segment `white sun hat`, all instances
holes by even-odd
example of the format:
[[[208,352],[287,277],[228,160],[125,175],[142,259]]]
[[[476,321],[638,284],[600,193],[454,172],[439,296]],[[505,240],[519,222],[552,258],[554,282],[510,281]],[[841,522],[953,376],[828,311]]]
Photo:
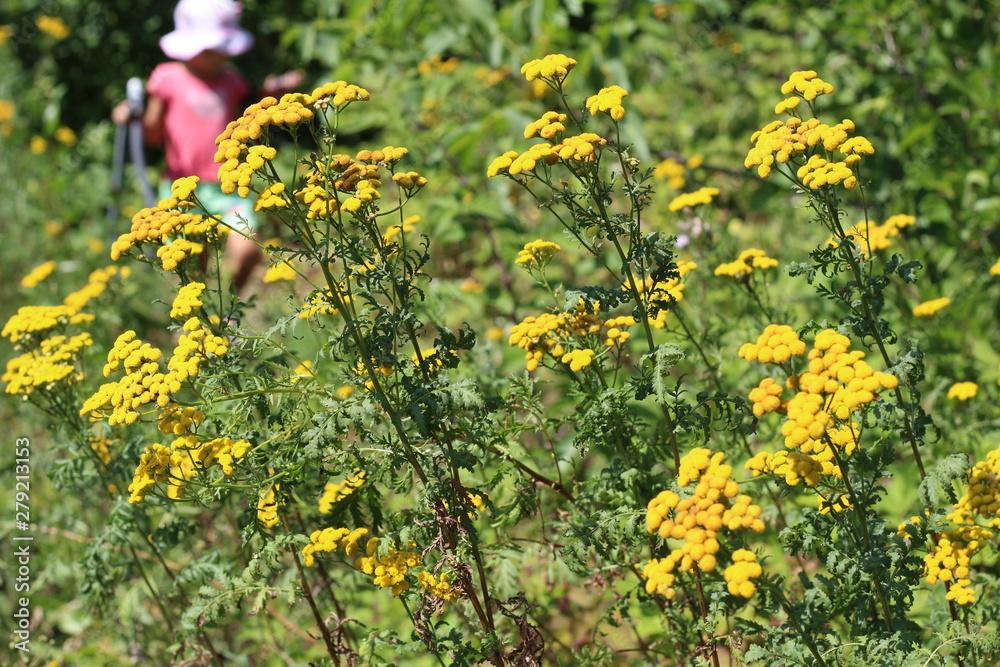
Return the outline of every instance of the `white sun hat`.
[[[186,61],[209,49],[218,51],[230,56],[235,56],[245,53],[253,46],[254,40],[252,35],[239,27],[239,19],[242,12],[242,4],[231,0],[180,0],[174,12],[175,30],[163,36],[160,41],[161,48],[166,55],[175,60]]]

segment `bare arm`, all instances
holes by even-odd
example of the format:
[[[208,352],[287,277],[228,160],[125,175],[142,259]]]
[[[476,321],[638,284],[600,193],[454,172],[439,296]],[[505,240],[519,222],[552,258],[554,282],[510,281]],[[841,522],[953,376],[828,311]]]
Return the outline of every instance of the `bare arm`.
[[[164,138],[164,113],[165,107],[162,99],[156,96],[151,95],[147,98],[145,110],[143,117],[143,134],[145,142],[152,146],[159,146],[163,144]]]

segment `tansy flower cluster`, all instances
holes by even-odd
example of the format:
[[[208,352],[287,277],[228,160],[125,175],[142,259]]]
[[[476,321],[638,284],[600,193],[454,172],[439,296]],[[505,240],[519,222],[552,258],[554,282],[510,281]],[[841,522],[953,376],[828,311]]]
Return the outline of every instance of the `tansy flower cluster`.
[[[82,379],[84,374],[77,372],[77,365],[83,348],[93,344],[90,333],[81,333],[70,337],[59,335],[43,339],[37,347],[8,361],[6,371],[0,379],[6,383],[5,393],[27,395],[39,388],[50,389],[60,381],[74,382]]]
[[[440,577],[436,577],[425,569],[418,574],[418,583],[422,589],[432,596],[445,601],[453,602],[457,600],[459,596],[459,592],[450,585],[449,578],[449,573],[442,573]]]
[[[703,204],[710,204],[714,196],[718,195],[720,192],[719,188],[711,187],[703,187],[698,190],[688,193],[682,194],[676,197],[669,203],[668,207],[670,211],[677,211],[686,207],[693,207]]]
[[[778,260],[767,256],[765,251],[756,248],[752,248],[741,252],[737,259],[733,262],[721,264],[715,269],[714,274],[718,276],[728,276],[745,279],[751,275],[755,269],[766,269],[778,266]]]
[[[947,398],[961,400],[967,400],[975,397],[978,391],[978,386],[976,383],[967,381],[954,384],[948,391]]]
[[[186,333],[181,335],[168,363],[166,373],[162,372],[158,362],[162,357],[162,351],[136,339],[134,331],[127,331],[119,336],[108,355],[108,362],[104,368],[104,376],[108,377],[121,366],[126,374],[119,380],[103,384],[83,405],[79,414],[88,414],[95,420],[107,415],[109,425],[132,424],[138,420],[140,407],[152,403],[164,408],[170,402],[172,394],[179,392],[184,382],[198,374],[203,363],[211,357],[218,357],[227,353],[229,344],[225,338],[215,335],[196,318],[191,318],[182,326]]]
[[[752,581],[762,576],[763,570],[760,564],[756,562],[756,554],[746,549],[738,549],[732,556],[733,564],[725,569],[723,575],[727,585],[727,590],[731,595],[749,598],[753,596],[756,591],[756,586]]]
[[[917,317],[924,317],[933,315],[940,310],[951,304],[951,300],[947,297],[943,297],[925,302],[924,302],[914,307],[912,311],[913,315]]]
[[[860,432],[852,417],[877,398],[876,391],[898,387],[896,376],[875,370],[864,360],[865,352],[849,349],[852,343],[848,337],[828,329],[817,333],[808,356],[809,363],[806,371],[789,377],[784,387],[771,378],[766,378],[749,394],[757,417],[770,412],[784,413],[787,417],[781,428],[787,452],[759,453],[745,465],[757,475],[769,472],[783,476],[788,484],[796,485],[802,480],[811,485],[817,484],[821,475],[842,476],[834,461],[834,449],[847,456],[854,451]],[[754,344],[744,344],[739,351],[740,358],[779,363],[804,353],[805,345],[791,329],[784,325],[769,325]],[[784,401],[782,395],[785,387],[798,390],[791,399]]]
[[[266,271],[262,279],[263,283],[272,283],[280,281],[293,281],[298,277],[295,268],[287,261],[280,261],[269,266]]]
[[[676,270],[679,276],[655,282],[650,276],[638,284],[638,290],[644,301],[649,304],[647,320],[653,328],[660,329],[666,327],[666,318],[673,305],[683,300],[683,292],[685,288],[685,283],[681,282],[687,275],[697,268],[697,263],[690,261],[679,261]],[[627,284],[623,286],[624,290],[628,288]]]
[[[598,113],[605,112],[615,121],[621,120],[624,116],[626,111],[622,103],[624,97],[628,96],[628,92],[620,86],[614,85],[601,89],[597,94],[592,96],[587,99],[585,104],[591,115],[597,115]]]
[[[398,595],[409,588],[409,583],[404,579],[409,569],[422,563],[421,555],[412,551],[398,549],[393,545],[384,556],[378,556],[379,537],[370,537],[364,547],[364,554],[355,560],[355,568],[370,576],[374,584],[384,588],[390,588],[393,595]],[[342,548],[346,556],[353,557],[361,550],[360,541],[369,534],[368,528],[359,528],[352,531],[346,528],[327,528],[315,531],[310,536],[310,543],[303,548],[304,564],[309,567],[315,565],[315,553],[320,552],[333,552]],[[410,542],[410,549],[414,548],[417,544]]]
[[[902,214],[890,216],[882,225],[864,221],[859,222],[845,232],[845,236],[853,238],[854,244],[862,256],[866,257],[874,252],[888,248],[892,245],[892,239],[898,237],[901,229],[913,225],[917,219],[913,216]],[[832,236],[826,244],[833,244],[836,240]]]
[[[161,413],[158,428],[164,434],[181,436],[189,434],[191,429],[192,425],[202,423],[205,418],[205,414],[201,411],[193,407],[182,407],[175,404],[170,404]]]
[[[131,269],[127,267],[119,267],[112,265],[101,269],[96,269],[89,274],[87,285],[80,289],[67,295],[62,303],[67,306],[77,311],[83,309],[90,301],[103,293],[109,283],[116,275],[123,279],[131,276]]]
[[[64,305],[59,306],[23,306],[18,309],[17,313],[9,318],[0,334],[15,344],[15,348],[20,349],[25,346],[30,346],[49,330],[61,326],[91,322],[95,317],[90,314],[80,313],[74,308]]]
[[[383,588],[391,588],[392,595],[398,595],[409,588],[409,584],[404,577],[410,568],[420,565],[423,561],[419,554],[413,551],[397,549],[394,545],[390,547],[388,553],[380,557],[377,554],[379,538],[375,537],[368,541],[365,551],[366,555],[357,559],[354,566],[359,570],[372,577],[373,583]],[[409,547],[414,549],[417,545],[411,541]]]
[[[806,100],[811,101],[821,94],[830,94],[834,92],[834,87],[828,83],[819,78],[816,71],[810,70],[793,72],[785,83],[782,84],[781,89],[782,94],[788,95],[792,93],[796,93]]]
[[[573,311],[558,313],[546,313],[536,317],[530,316],[512,327],[508,344],[525,350],[528,371],[535,371],[547,353],[556,361],[568,365],[573,372],[581,370],[592,363],[595,352],[593,347],[599,340],[605,347],[623,343],[630,337],[624,328],[635,325],[634,318],[627,316],[602,319],[594,310],[588,307],[581,301]],[[593,342],[586,346],[570,349],[575,346],[588,343],[588,337],[593,337]]]
[[[939,534],[934,549],[925,558],[925,571],[928,583],[945,582],[949,587],[947,599],[965,605],[975,601],[975,592],[968,577],[971,558],[994,538],[996,529],[1000,529],[1000,447],[987,454],[986,460],[977,462],[968,473],[965,492],[946,518],[957,527]],[[985,528],[976,522],[977,517],[986,520]]]
[[[299,93],[288,93],[279,100],[272,97],[266,97],[259,102],[248,106],[240,118],[230,123],[216,141],[218,148],[213,159],[220,165],[218,176],[224,193],[238,192],[241,197],[248,197],[251,190],[250,186],[254,173],[263,169],[267,163],[275,158],[276,150],[272,147],[256,143],[266,136],[271,126],[290,129],[302,122],[313,120],[316,109],[326,109],[331,105],[339,110],[356,101],[368,101],[370,97],[368,91],[343,81],[336,81],[315,89],[311,95]],[[281,195],[273,190],[268,193],[269,197]],[[275,207],[275,203],[271,202],[261,207]]]
[[[565,114],[554,111],[546,111],[539,120],[530,123],[525,127],[524,134],[524,139],[530,139],[536,136],[539,136],[544,139],[550,139],[566,129],[564,124],[569,117]]]
[[[754,343],[745,343],[738,349],[738,356],[749,361],[757,360],[763,363],[783,363],[793,356],[800,356],[806,353],[806,345],[789,325],[768,324]],[[760,384],[764,386],[766,380]]]
[[[364,483],[365,477],[364,471],[356,470],[353,475],[338,483],[329,482],[325,485],[323,493],[319,499],[318,504],[318,509],[321,514],[327,514],[331,513],[333,505],[351,494]]]
[[[516,264],[530,271],[532,269],[536,267],[543,271],[554,256],[562,250],[558,244],[540,239],[528,243],[518,252],[518,256],[515,260]]]
[[[551,83],[558,88],[571,70],[577,65],[577,61],[562,54],[551,54],[539,59],[530,61],[521,67],[520,72],[529,82],[537,79],[541,79]]]
[[[552,144],[546,143],[535,144],[523,153],[519,154],[515,151],[508,151],[492,161],[487,170],[488,177],[494,177],[501,174],[516,176],[524,172],[533,172],[539,163],[550,166],[560,161],[595,162],[597,155],[597,149],[606,145],[608,141],[594,133],[587,132],[574,136],[566,137],[559,143]]]
[[[310,543],[303,548],[304,563],[308,568],[315,564],[315,552],[332,552],[343,547],[348,558],[356,555],[360,549],[359,542],[370,533],[366,527],[352,530],[345,528],[327,528],[315,531],[310,536]]]
[[[306,219],[328,218],[340,211],[355,213],[367,205],[371,205],[381,198],[382,177],[380,169],[384,165],[393,170],[396,163],[408,154],[407,148],[387,146],[380,150],[363,150],[358,153],[356,160],[347,155],[336,154],[323,161],[314,161],[312,170],[307,173],[303,186],[292,193],[295,198],[307,206]],[[408,194],[425,185],[428,181],[416,172],[395,173],[392,178],[402,190]]]
[[[155,207],[141,209],[132,218],[130,231],[120,236],[111,246],[111,258],[116,261],[134,249],[139,249],[144,243],[159,246],[157,255],[164,263],[165,270],[171,271],[190,254],[201,251],[201,245],[192,241],[187,237],[205,237],[210,239],[218,233],[217,221],[211,217],[190,213],[196,204],[191,199],[197,185],[198,177],[192,176],[176,179],[172,184],[170,197],[160,200]]]
[[[299,319],[304,319],[321,315],[338,315],[339,309],[334,304],[334,296],[331,290],[328,288],[313,292],[308,297],[302,311],[298,315]],[[348,303],[353,299],[349,295],[339,294],[341,303]]]
[[[32,288],[36,286],[46,278],[53,273],[57,265],[55,261],[49,260],[35,267],[26,275],[21,279],[20,284],[25,287]]]
[[[202,307],[204,305],[200,297],[206,286],[203,282],[191,282],[181,287],[178,291],[177,295],[173,301],[170,313],[170,318],[180,318],[188,316],[195,310]]]
[[[272,527],[278,524],[280,519],[277,512],[278,504],[276,498],[276,492],[279,488],[279,484],[274,484],[259,498],[257,508],[257,516],[258,520],[263,527],[268,528]]]
[[[849,189],[857,186],[856,168],[862,156],[875,153],[872,144],[863,137],[847,137],[856,130],[854,122],[847,118],[832,127],[815,118],[804,120],[794,114],[801,98],[812,102],[818,95],[833,92],[833,86],[817,77],[815,71],[793,72],[781,89],[785,95],[795,92],[797,96],[788,98],[776,106],[775,112],[779,114],[787,112],[794,115],[783,121],[775,120],[753,134],[750,141],[754,144],[746,156],[745,168],[756,166],[760,178],[768,178],[775,164],[792,162],[800,166],[795,175],[803,186],[815,189],[842,182]],[[845,158],[840,161],[832,160],[832,154],[838,150]],[[825,154],[818,153],[819,145],[825,150]]]
[[[130,493],[129,503],[141,502],[156,482],[168,482],[168,498],[179,499],[186,483],[195,472],[203,472],[216,463],[227,477],[235,472],[233,465],[236,459],[242,458],[251,445],[245,440],[234,441],[229,438],[218,438],[204,442],[189,434],[176,438],[169,447],[158,443],[147,446],[140,458],[133,480],[128,489]]]
[[[724,529],[735,531],[745,529],[762,532],[766,526],[760,518],[761,508],[747,495],[739,493],[739,483],[732,479],[732,467],[724,463],[724,452],[713,453],[705,448],[695,448],[682,458],[677,480],[678,487],[682,488],[694,485],[693,494],[683,499],[673,490],[664,490],[649,502],[647,509],[647,532],[656,533],[664,540],[681,540],[681,545],[673,549],[666,558],[652,560],[642,568],[646,591],[651,594],[658,593],[670,599],[676,595],[673,586],[676,576],[675,571],[690,572],[695,567],[705,573],[715,571],[721,546],[719,537]],[[756,590],[749,577],[737,580],[735,571],[731,580],[729,574],[724,575],[727,581],[737,581],[737,594],[750,598]]]

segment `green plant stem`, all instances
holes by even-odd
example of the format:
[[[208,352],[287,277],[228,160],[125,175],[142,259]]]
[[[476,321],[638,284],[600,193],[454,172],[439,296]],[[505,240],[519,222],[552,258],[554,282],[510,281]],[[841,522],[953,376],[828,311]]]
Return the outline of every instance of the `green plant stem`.
[[[432,636],[430,639],[425,641],[425,643],[434,655],[437,662],[443,667],[445,667],[445,664],[442,659],[439,651],[437,647],[437,643],[436,638]],[[417,626],[415,618],[406,601],[403,597],[398,597],[407,614],[413,626]],[[433,633],[433,625],[427,629]]]
[[[701,616],[702,620],[707,624],[709,620],[708,617],[708,609],[704,593],[701,577],[701,572],[699,568],[695,567],[695,580]],[[709,639],[711,643],[711,654],[713,667],[720,667],[718,655],[718,648],[714,640],[714,636],[710,634]]]
[[[863,273],[848,244],[843,242],[838,245],[846,261],[848,262],[857,284],[864,315],[870,326],[872,335],[886,366],[890,368],[893,364],[877,327],[876,321],[866,287],[867,283],[863,277]],[[926,474],[920,454],[915,433],[912,426],[908,412],[904,408],[903,416],[906,433],[921,479],[925,478]],[[835,203],[832,199],[832,188],[828,188],[824,194],[824,204],[835,233],[842,242],[846,236],[839,218],[839,213]],[[904,403],[901,388],[897,386],[894,391],[898,403],[902,410]]]
[[[785,612],[786,619],[802,639],[813,656],[816,660],[815,667],[826,667],[826,663],[815,645],[811,635],[808,635],[799,623],[798,616],[785,596],[785,592],[782,588],[772,585],[769,579],[764,578],[761,585],[766,586],[778,601],[780,605]]]
[[[174,635],[175,631],[171,615],[167,611],[163,602],[159,595],[148,578],[133,545],[129,543],[129,551],[142,579],[153,598],[162,615],[170,634]]]
[[[872,553],[873,549],[870,533],[867,524],[866,510],[849,479],[850,473],[847,463],[840,455],[836,446],[830,441],[828,436],[824,436],[824,441],[833,454],[835,460],[842,473],[842,479],[856,514],[863,538],[865,548],[867,553]],[[876,593],[883,610],[889,632],[895,632],[892,617],[892,612],[883,584],[877,572],[873,570],[872,575],[877,578],[875,584]]]
[[[299,575],[300,584],[305,598],[323,638],[328,653],[336,666],[341,664],[340,657],[325,621],[310,590],[310,585],[297,551],[293,547],[290,551]],[[286,531],[291,532],[286,518],[282,517]]]

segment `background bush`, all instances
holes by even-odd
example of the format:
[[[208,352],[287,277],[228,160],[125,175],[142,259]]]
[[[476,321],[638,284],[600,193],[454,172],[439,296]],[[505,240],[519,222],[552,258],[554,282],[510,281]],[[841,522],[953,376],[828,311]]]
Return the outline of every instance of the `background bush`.
[[[521,129],[557,102],[552,93],[518,75],[522,63],[549,53],[565,53],[579,60],[572,87],[588,94],[614,82],[631,92],[622,138],[646,169],[660,166],[649,230],[690,236],[689,253],[703,265],[684,295],[706,340],[708,362],[689,382],[708,388],[710,364],[735,383],[726,390],[743,396],[750,388],[735,350],[768,323],[751,297],[710,272],[749,245],[764,248],[784,264],[801,261],[823,238],[801,199],[775,180],[761,181],[742,167],[750,135],[768,119],[780,85],[792,70],[814,69],[838,87],[824,111],[830,118],[851,117],[878,148],[867,167],[871,218],[879,222],[898,212],[917,216],[897,247],[924,266],[920,281],[887,291],[902,337],[917,339],[924,352],[923,408],[935,415],[938,438],[927,445],[924,461],[934,462],[957,450],[977,461],[998,444],[997,381],[1000,358],[1000,284],[986,272],[1000,255],[997,72],[1000,9],[987,3],[901,1],[868,3],[479,1],[388,0],[365,3],[312,0],[305,2],[245,2],[244,24],[258,36],[256,49],[234,62],[252,82],[290,68],[303,68],[311,85],[342,78],[372,91],[372,103],[347,115],[339,140],[345,152],[385,145],[407,146],[429,186],[410,207],[433,244],[427,309],[452,326],[467,320],[480,335],[472,368],[515,376],[524,369],[520,353],[488,337],[529,315],[539,291],[512,263],[523,243],[542,236],[570,247],[555,224],[524,194],[485,175],[490,160],[511,147],[522,149]],[[11,2],[1,7],[0,98],[14,104],[8,118],[0,112],[0,190],[8,241],[0,249],[5,278],[0,287],[3,321],[25,304],[59,303],[95,270],[109,265],[108,241],[124,231],[139,201],[132,187],[116,201],[108,190],[114,129],[106,118],[129,76],[145,76],[163,58],[156,39],[172,27],[173,2]],[[41,611],[32,664],[122,664],[139,646],[163,648],[169,644],[141,587],[123,587],[105,599],[92,590],[104,584],[79,565],[81,549],[102,534],[109,505],[92,506],[71,488],[81,463],[49,418],[15,397],[6,398],[0,415],[16,434],[33,437],[37,469],[31,502],[40,527],[32,601]],[[132,276],[101,297],[95,347],[106,351],[125,328],[165,346],[171,341],[160,320],[174,287],[146,266],[134,265]],[[774,311],[794,317],[793,326],[840,317],[834,305],[818,299],[804,283],[774,270],[764,288]],[[258,654],[256,625],[233,623],[230,651],[247,665],[316,659],[310,648],[288,648],[301,621],[293,620]],[[702,186],[721,188],[712,210],[681,218],[666,209],[671,198]],[[906,508],[899,521],[917,511],[919,476],[903,468],[885,504]],[[288,290],[259,283],[260,321],[284,312]],[[569,287],[584,284],[596,265],[582,255],[552,272]],[[947,316],[924,322],[910,315],[912,305],[941,296],[953,298]],[[976,379],[981,387],[977,400],[959,403],[945,398],[951,384]],[[56,273],[37,287],[20,286],[21,277],[46,260],[57,261]],[[514,571],[504,573],[511,592],[566,573],[530,571],[533,583],[518,582]],[[35,21],[42,16],[62,18],[67,35],[46,34]],[[374,610],[402,625],[406,618],[375,603]],[[669,158],[681,166],[672,180],[664,176]],[[850,222],[862,202],[847,195]],[[143,443],[135,442],[125,467],[133,466]],[[982,580],[984,600],[996,589],[994,579]],[[101,598],[103,614],[92,615],[87,604]],[[209,514],[190,510],[187,521],[206,521]],[[4,456],[4,479],[12,477],[12,457]],[[614,614],[595,605],[593,615]],[[282,609],[294,619],[300,607]]]

